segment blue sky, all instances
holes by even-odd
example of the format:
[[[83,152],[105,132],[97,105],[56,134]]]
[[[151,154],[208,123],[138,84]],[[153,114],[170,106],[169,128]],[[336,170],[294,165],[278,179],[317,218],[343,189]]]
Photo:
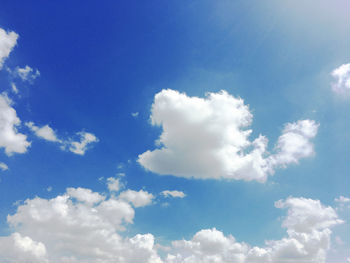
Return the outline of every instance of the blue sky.
[[[350,109],[350,19],[348,15],[350,4],[346,0],[297,2],[293,1],[204,1],[120,1],[92,2],[2,1],[0,11],[0,162],[4,165],[0,174],[0,243],[10,246],[0,251],[0,259],[5,262],[135,262],[199,262],[265,262],[350,262],[349,217],[350,183],[348,179],[350,144],[348,113]],[[97,227],[121,239],[120,243],[82,244],[77,233],[93,230],[76,228],[74,233],[67,222],[82,220],[75,212],[79,210],[97,211],[100,222],[108,222]],[[313,251],[299,236],[316,234],[324,237]],[[45,215],[61,213],[52,200],[59,200],[69,207],[62,221]],[[68,242],[54,231],[71,234],[72,247],[57,247],[52,244]],[[104,254],[85,254],[78,249],[84,246],[103,250]],[[173,192],[167,196],[162,192],[174,190],[184,193],[179,197]],[[205,245],[207,241],[219,250],[211,251]],[[240,245],[240,257],[231,248]],[[104,208],[115,206],[110,215]],[[135,255],[131,257],[127,252],[131,247]],[[113,190],[111,181],[120,183]],[[122,221],[112,221],[114,215]],[[50,237],[39,233],[53,233]],[[262,249],[258,254],[255,245]]]

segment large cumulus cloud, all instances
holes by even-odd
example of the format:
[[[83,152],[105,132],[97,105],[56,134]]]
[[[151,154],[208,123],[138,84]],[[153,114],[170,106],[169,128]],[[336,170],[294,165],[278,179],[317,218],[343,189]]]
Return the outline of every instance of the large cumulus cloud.
[[[231,95],[224,91],[217,93],[208,93],[206,98],[191,97],[173,90],[161,90],[155,97],[151,112],[151,124],[162,127],[162,132],[156,143],[160,147],[154,150],[149,150],[140,155],[138,160],[140,164],[148,170],[163,175],[172,175],[189,178],[220,178],[265,181],[269,174],[273,174],[276,167],[285,167],[291,163],[296,163],[301,159],[315,154],[311,140],[317,135],[318,124],[312,120],[302,120],[292,123],[287,123],[275,147],[275,153],[270,154],[267,150],[268,139],[261,135],[254,139],[249,139],[253,131],[248,127],[251,125],[253,116],[244,101]]]

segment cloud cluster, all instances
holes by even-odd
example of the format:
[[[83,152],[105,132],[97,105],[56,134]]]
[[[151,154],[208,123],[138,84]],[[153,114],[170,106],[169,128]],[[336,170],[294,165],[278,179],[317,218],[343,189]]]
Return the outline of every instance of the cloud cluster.
[[[326,259],[326,253],[329,248],[330,244],[331,227],[342,223],[333,208],[324,206],[317,200],[290,197],[286,200],[276,202],[276,207],[289,209],[287,215],[283,222],[282,226],[287,229],[287,236],[280,240],[266,241],[266,247],[252,247],[247,244],[236,241],[232,235],[226,236],[221,232],[215,229],[210,229],[202,230],[195,234],[191,240],[186,240],[174,241],[172,244],[172,252],[167,255],[166,263],[205,263],[209,262],[232,263],[323,263]]]
[[[15,153],[25,153],[32,143],[27,140],[27,135],[20,133],[17,129],[21,126],[21,121],[17,115],[16,111],[12,106],[12,101],[5,92],[0,95],[0,148],[4,148],[7,155],[10,156]],[[61,149],[67,149],[75,154],[84,155],[86,151],[93,142],[98,142],[98,138],[94,134],[86,132],[78,132],[77,135],[81,139],[77,141],[71,139],[65,140],[58,139],[54,131],[50,126],[46,125],[39,127],[32,122],[27,122],[26,126],[35,133],[38,137],[48,141],[59,143],[61,145]],[[18,36],[15,32],[7,32],[0,27],[0,69],[2,68],[5,60],[9,55],[15,45],[16,45]],[[7,67],[7,71],[14,77],[20,78],[23,81],[33,82],[40,74],[39,70],[35,70],[27,65],[23,68],[17,67],[13,70]],[[18,89],[15,83],[11,82],[11,88],[13,93],[18,94]],[[8,166],[2,162],[0,164],[0,169],[4,171],[8,169]]]
[[[97,137],[94,134],[86,132],[79,132],[76,134],[80,137],[80,141],[75,141],[71,139],[63,140],[58,138],[55,132],[49,125],[45,125],[41,127],[37,126],[32,122],[27,122],[26,125],[30,130],[34,132],[36,136],[42,139],[53,142],[59,143],[62,150],[66,150],[67,149],[73,153],[80,155],[84,155],[87,150],[91,144],[99,141]]]
[[[156,143],[160,148],[152,151],[148,150],[139,156],[138,162],[146,169],[162,175],[173,175],[188,178],[215,178],[240,179],[248,181],[255,180],[263,182],[267,179],[268,175],[273,174],[275,168],[284,167],[288,164],[297,162],[302,158],[310,156],[314,153],[311,139],[317,135],[318,124],[312,120],[304,120],[286,124],[282,134],[279,138],[274,153],[270,154],[267,150],[268,139],[260,134],[255,140],[249,140],[252,130],[247,128],[252,124],[252,115],[248,107],[242,99],[234,97],[224,91],[217,93],[209,93],[206,98],[191,97],[173,90],[161,90],[155,97],[151,112],[151,124],[163,127],[163,131]]]
[[[125,195],[115,196],[108,196],[83,188],[68,188],[64,194],[51,199],[45,199],[37,197],[27,200],[18,207],[15,214],[8,216],[8,222],[16,231],[12,235],[0,238],[0,262],[21,263],[47,262],[56,263],[86,263],[103,262],[107,263],[118,262],[132,263],[147,262],[151,263],[162,262],[154,249],[154,237],[150,234],[138,234],[131,238],[125,237],[121,234],[127,225],[132,223],[135,215],[135,209],[124,199]],[[152,195],[142,190],[133,192],[133,196],[140,196],[130,201],[138,203],[140,197]]]
[[[16,44],[17,42],[18,36],[19,35],[12,31],[10,32],[6,32],[4,29],[0,28],[0,70],[3,66],[4,62],[9,55],[12,50]]]
[[[128,189],[117,196],[98,193],[86,188],[68,188],[65,193],[51,199],[35,198],[26,200],[23,204],[19,205],[15,214],[8,216],[8,222],[12,227],[14,231],[11,235],[0,238],[0,261],[7,263],[62,263],[88,263],[92,262],[111,263],[117,262],[128,263],[207,263],[211,262],[234,263],[324,263],[330,244],[331,227],[343,223],[338,217],[334,209],[323,205],[317,200],[291,197],[285,200],[280,200],[274,205],[278,208],[287,209],[287,215],[284,219],[282,225],[287,231],[287,236],[280,240],[266,241],[265,247],[255,247],[243,242],[239,242],[231,235],[226,236],[215,228],[201,230],[195,234],[191,240],[181,240],[173,241],[169,247],[165,247],[168,254],[161,257],[156,248],[164,246],[155,244],[155,237],[151,234],[137,234],[132,237],[127,237],[122,234],[135,217],[135,208],[131,207],[130,202],[136,207],[147,204],[138,201],[147,199],[149,205],[153,195],[143,190],[137,191]]]
[[[331,74],[335,81],[332,85],[332,88],[334,92],[345,95],[349,95],[350,93],[350,63],[348,64],[344,64],[333,70]]]

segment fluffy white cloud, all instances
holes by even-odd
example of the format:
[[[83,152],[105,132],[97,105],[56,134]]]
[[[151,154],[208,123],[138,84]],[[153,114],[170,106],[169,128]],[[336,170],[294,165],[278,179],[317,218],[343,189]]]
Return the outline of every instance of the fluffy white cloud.
[[[303,120],[295,123],[290,123],[286,124],[282,133],[278,140],[276,147],[276,154],[270,156],[269,161],[271,166],[280,166],[284,167],[288,164],[293,163],[297,163],[300,159],[314,155],[314,149],[313,145],[310,140],[316,136],[319,125],[315,121],[309,120]]]
[[[5,60],[9,55],[12,50],[16,44],[17,42],[18,36],[19,35],[14,32],[6,32],[4,29],[0,28],[0,69],[1,69]]]
[[[161,196],[162,195],[165,197],[182,198],[183,198],[187,195],[184,192],[175,190],[169,191],[171,190],[165,190],[161,192]]]
[[[126,200],[124,201],[132,203],[134,207],[141,207],[146,206],[151,204],[154,198],[153,194],[147,192],[143,190],[137,191],[132,190],[128,189],[129,190],[124,191],[119,195],[119,199]]]
[[[282,225],[287,228],[287,236],[280,240],[266,242],[266,246],[262,248],[258,247],[252,247],[245,243],[238,243],[232,235],[224,236],[223,233],[215,229],[208,229],[199,231],[191,240],[187,240],[173,241],[171,250],[166,259],[166,263],[205,263],[209,262],[232,263],[323,263],[326,259],[326,253],[330,245],[330,238],[331,232],[330,227],[342,223],[333,208],[324,206],[317,200],[301,198],[288,198],[287,200],[276,202],[276,208],[288,208],[288,213]]]
[[[30,142],[27,141],[27,136],[18,132],[17,129],[21,122],[16,113],[15,109],[11,107],[11,100],[4,94],[0,94],[0,147],[5,148],[5,152],[7,155],[11,155],[14,153],[25,153],[30,145]]]
[[[160,148],[151,151],[149,150],[139,156],[138,162],[146,169],[162,175],[169,174],[189,178],[220,178],[265,181],[268,175],[273,174],[275,167],[284,167],[290,163],[296,163],[300,159],[313,155],[313,147],[310,141],[317,133],[318,124],[310,120],[305,120],[286,124],[282,135],[278,140],[275,154],[268,154],[267,149],[268,139],[260,134],[255,140],[249,140],[252,130],[248,129],[252,121],[252,115],[242,99],[233,97],[224,91],[217,93],[209,93],[206,98],[191,97],[173,90],[164,90],[154,96],[155,97],[151,112],[151,123],[162,127],[163,131],[156,143]]]
[[[36,126],[33,122],[28,122],[24,124],[35,133],[35,135],[43,139],[54,142],[60,142],[62,141],[58,139],[55,132],[50,126],[46,125],[45,125],[41,127]]]
[[[20,236],[22,235],[18,233],[14,233],[9,237],[0,237],[0,262],[7,263],[48,263],[45,245],[42,243],[33,241],[30,237],[26,237]]]
[[[8,164],[6,164],[2,162],[0,162],[0,169],[3,171],[5,171],[9,169],[7,165]]]
[[[93,192],[89,189],[79,187],[77,188],[67,188],[67,194],[71,197],[81,202],[85,202],[86,204],[90,204],[92,205],[100,202],[104,200],[105,198],[106,197],[99,194],[100,193]]]
[[[11,73],[14,74],[16,76],[18,76],[22,81],[26,81],[31,82],[35,80],[36,78],[40,76],[40,73],[38,69],[35,70],[30,67],[27,64],[24,68],[16,67],[14,71]]]
[[[121,233],[127,225],[133,222],[135,211],[128,202],[94,192],[89,189],[79,188],[68,188],[66,193],[51,199],[35,198],[26,200],[23,204],[18,207],[15,214],[8,216],[8,222],[16,231],[13,235],[0,238],[0,261],[6,263],[32,263],[37,262],[62,263],[93,263],[97,262],[106,263],[120,262],[125,263],[137,263],[141,262],[152,263],[162,263],[156,252],[154,245],[154,237],[150,234],[138,234],[133,237],[122,237]]]
[[[107,196],[84,188],[68,188],[66,193],[51,199],[35,198],[26,200],[23,204],[19,205],[15,214],[8,216],[8,222],[14,230],[13,235],[0,237],[0,261],[6,263],[62,263],[91,263],[95,262],[108,263],[120,262],[125,263],[236,263],[324,263],[330,245],[331,227],[342,223],[333,208],[322,205],[318,200],[291,197],[285,200],[276,201],[275,207],[287,209],[287,214],[282,223],[287,232],[285,237],[279,240],[267,241],[264,247],[255,247],[243,242],[239,242],[231,235],[226,236],[215,228],[201,230],[195,234],[191,240],[174,240],[168,248],[156,243],[153,234],[137,234],[133,237],[125,237],[120,233],[132,222],[135,215],[135,210],[129,203],[122,198],[111,195]],[[164,248],[167,254],[162,257],[157,254],[157,247]]]
[[[80,141],[72,141],[70,142],[69,151],[79,155],[84,155],[88,148],[90,144],[97,142],[98,142],[98,139],[94,134],[86,132],[78,132],[77,135],[81,136]]]
[[[350,63],[348,64],[344,64],[337,68],[333,70],[331,74],[335,80],[336,81],[332,84],[332,88],[334,92],[341,94],[349,95],[350,93]]]

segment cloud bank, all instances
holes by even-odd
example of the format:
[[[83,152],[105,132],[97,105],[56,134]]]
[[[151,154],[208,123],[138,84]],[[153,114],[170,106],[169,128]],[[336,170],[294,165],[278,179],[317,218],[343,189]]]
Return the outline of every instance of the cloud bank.
[[[155,238],[151,233],[137,234],[132,237],[127,237],[123,233],[133,221],[135,214],[135,208],[149,204],[153,195],[143,190],[137,191],[128,189],[117,196],[111,194],[94,192],[88,188],[77,188],[68,188],[64,194],[48,199],[37,197],[27,200],[17,207],[17,211],[13,215],[9,215],[7,219],[13,231],[12,235],[0,237],[0,261],[6,263],[91,263],[95,262],[108,263],[120,262],[125,263],[207,263],[211,262],[230,263],[324,263],[330,245],[331,227],[344,223],[332,207],[325,206],[318,200],[290,197],[285,200],[280,200],[275,203],[276,208],[287,209],[287,214],[282,223],[282,227],[286,229],[286,236],[280,240],[274,240],[266,241],[264,247],[251,246],[246,243],[237,241],[232,235],[226,235],[215,228],[199,230],[190,240],[174,240],[168,248],[155,243]],[[165,254],[158,251],[159,247],[165,249]]]

